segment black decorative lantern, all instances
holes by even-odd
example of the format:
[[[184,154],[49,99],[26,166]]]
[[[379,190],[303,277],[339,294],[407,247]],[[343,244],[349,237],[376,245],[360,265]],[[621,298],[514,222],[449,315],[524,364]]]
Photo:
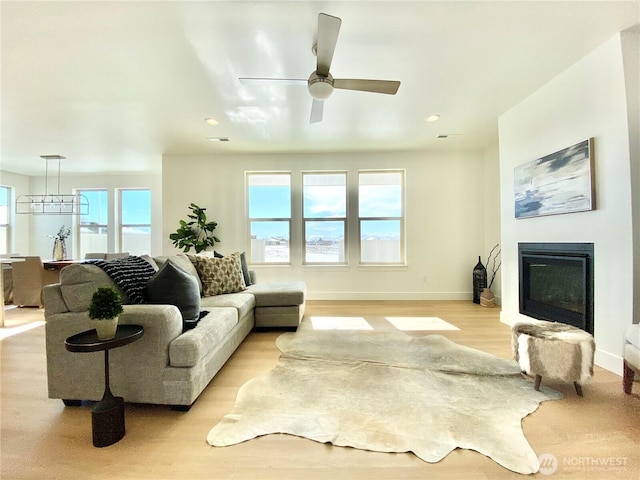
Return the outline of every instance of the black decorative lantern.
[[[479,255],[477,264],[473,270],[473,302],[480,305],[480,295],[483,289],[487,287],[487,272],[484,266],[481,261],[481,257]]]

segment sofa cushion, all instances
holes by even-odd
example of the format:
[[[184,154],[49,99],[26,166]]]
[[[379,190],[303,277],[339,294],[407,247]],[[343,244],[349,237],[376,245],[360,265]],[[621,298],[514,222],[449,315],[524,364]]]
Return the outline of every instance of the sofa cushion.
[[[255,296],[256,307],[263,307],[300,305],[305,302],[306,290],[306,284],[301,281],[289,281],[285,282],[271,282],[252,285],[246,290]]]
[[[200,292],[196,279],[191,275],[175,264],[173,260],[169,259],[162,267],[147,283],[147,293],[148,303],[157,304],[167,304],[177,306],[182,315],[184,330],[195,327],[199,319],[200,309]]]
[[[234,308],[216,308],[203,317],[195,328],[187,331],[171,342],[169,349],[169,358],[170,366],[175,367],[192,367],[196,365],[204,358],[216,349],[216,348],[232,330],[238,322],[238,311]]]
[[[158,267],[160,268],[170,259],[178,266],[188,273],[192,275],[197,281],[200,293],[202,294],[202,284],[200,278],[196,269],[194,265],[187,255],[183,253],[180,253],[175,255],[154,257],[154,260]]]
[[[196,256],[191,256],[191,259],[195,259],[195,265],[202,282],[203,288],[203,296],[209,296],[244,291],[246,287],[243,276],[241,266],[240,254],[236,252],[223,258]]]
[[[633,345],[636,349],[640,349],[640,324],[634,324],[629,326],[628,326],[625,332],[625,341]]]
[[[245,317],[255,306],[255,299],[254,295],[247,293],[235,293],[231,294],[224,294],[201,298],[201,305],[203,309],[210,309],[218,307],[232,307],[237,309],[238,313],[238,318],[241,319]]]
[[[153,258],[151,256],[147,255],[141,255],[141,259],[142,258],[150,264],[156,272],[160,269],[159,268],[157,264]]]
[[[124,304],[130,303],[128,298],[121,289],[116,286],[107,273],[97,266],[90,264],[72,264],[60,270],[60,287],[62,295],[67,306],[71,312],[84,312],[88,310],[93,294],[100,287],[110,287],[115,289],[120,295]]]

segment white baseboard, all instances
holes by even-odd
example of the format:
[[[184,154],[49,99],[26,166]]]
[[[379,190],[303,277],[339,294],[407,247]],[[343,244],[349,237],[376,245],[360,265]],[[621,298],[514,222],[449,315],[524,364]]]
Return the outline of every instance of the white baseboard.
[[[618,375],[622,377],[623,371],[623,359],[619,355],[615,355],[605,351],[596,348],[595,357],[594,363],[598,366]]]
[[[404,300],[408,301],[413,300],[466,300],[471,301],[472,297],[470,292],[307,292],[307,300],[337,300],[341,301],[350,300],[358,301],[377,300]]]

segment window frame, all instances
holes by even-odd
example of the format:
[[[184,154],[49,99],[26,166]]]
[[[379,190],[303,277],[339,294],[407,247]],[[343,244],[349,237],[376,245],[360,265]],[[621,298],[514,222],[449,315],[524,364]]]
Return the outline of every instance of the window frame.
[[[137,255],[150,254],[152,239],[152,206],[151,189],[147,187],[126,187],[126,188],[117,188],[117,230],[116,235],[117,249],[124,252],[126,248],[124,245],[123,232],[124,227],[141,227],[149,229],[149,252],[129,252]],[[124,205],[123,198],[123,193],[131,191],[145,191],[149,193],[149,223],[123,224],[123,209]]]
[[[358,265],[363,266],[407,266],[406,257],[406,169],[366,169],[357,171],[357,189],[356,196],[358,200],[357,211],[358,257]],[[400,174],[400,216],[361,216],[360,212],[361,190],[360,176],[363,174],[379,174],[383,175],[388,174]],[[362,224],[368,221],[399,221],[399,260],[395,262],[372,261],[374,262],[363,261]]]
[[[248,244],[246,249],[248,253],[247,258],[252,265],[262,265],[266,266],[283,265],[292,265],[292,239],[293,233],[292,229],[293,217],[293,178],[292,171],[245,171],[245,205],[246,227],[246,237]],[[268,175],[279,176],[287,176],[289,181],[289,217],[251,217],[250,178],[253,176],[270,176]],[[288,251],[287,260],[282,262],[266,261],[258,261],[254,259],[253,245],[252,226],[255,223],[265,223],[267,222],[281,222],[286,224],[288,229]]]
[[[105,252],[109,251],[110,238],[111,236],[109,229],[110,204],[109,197],[109,189],[100,187],[94,188],[80,188],[74,189],[74,193],[80,194],[84,194],[84,192],[105,192],[106,196],[106,205],[107,211],[106,216],[107,224],[100,224],[91,225],[99,229],[104,228],[107,238],[107,245]],[[83,215],[79,215],[75,221],[74,241],[75,245],[74,249],[77,253],[77,258],[83,258],[89,251],[83,253],[82,244],[82,237],[81,230],[84,225],[82,222]],[[89,209],[91,209],[91,201],[89,201]]]
[[[302,190],[301,201],[302,205],[301,210],[302,242],[302,264],[309,266],[344,266],[348,264],[348,242],[349,196],[348,171],[344,170],[311,170],[301,172],[301,185]],[[305,216],[305,176],[310,176],[314,175],[318,176],[325,175],[344,175],[344,202],[345,208],[343,217],[333,217],[329,216],[319,217],[309,217]],[[307,261],[307,222],[342,222],[343,226],[343,243],[342,252],[343,260],[329,262]]]

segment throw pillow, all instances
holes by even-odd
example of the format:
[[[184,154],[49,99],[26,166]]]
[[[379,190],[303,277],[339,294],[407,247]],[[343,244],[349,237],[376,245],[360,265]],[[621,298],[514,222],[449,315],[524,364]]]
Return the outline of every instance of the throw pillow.
[[[212,296],[227,293],[235,293],[245,290],[246,286],[242,272],[240,254],[237,252],[222,258],[197,256],[193,256],[203,287],[203,296]]]
[[[173,260],[168,260],[152,278],[147,282],[147,293],[148,303],[175,305],[180,310],[183,321],[183,331],[193,327],[198,323],[200,315],[200,293],[198,283],[194,277],[175,264]]]
[[[168,256],[155,257],[154,259],[157,265],[161,268],[168,260],[172,261],[186,272],[194,276],[199,285],[200,293],[202,293],[202,287],[201,283],[200,278],[193,262],[190,257],[193,256],[183,253],[179,253],[174,255]]]
[[[241,267],[246,287],[252,285],[251,277],[249,272],[247,263],[246,258],[246,254],[247,253],[243,252],[240,255],[241,263]]]

